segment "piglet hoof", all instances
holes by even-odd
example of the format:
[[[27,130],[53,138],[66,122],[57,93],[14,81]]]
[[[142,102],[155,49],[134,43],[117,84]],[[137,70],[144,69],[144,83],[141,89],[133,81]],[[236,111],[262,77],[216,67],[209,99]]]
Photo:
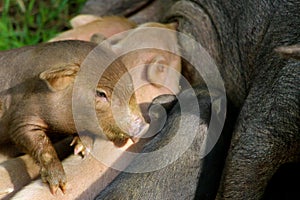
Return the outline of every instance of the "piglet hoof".
[[[87,157],[89,155],[90,151],[91,148],[89,147],[88,146],[92,146],[92,144],[87,146],[87,145],[88,144],[91,142],[87,139],[85,141],[85,137],[81,138],[79,136],[75,136],[72,141],[70,145],[70,146],[74,146],[74,153],[75,155],[79,155],[79,154],[83,157]],[[83,139],[84,141],[81,140]]]
[[[44,183],[48,183],[49,185],[50,190],[53,195],[57,194],[57,190],[60,188],[63,193],[65,194],[66,190],[66,176],[62,166],[61,163],[52,163],[50,166],[44,167],[41,168],[41,176],[42,180]]]

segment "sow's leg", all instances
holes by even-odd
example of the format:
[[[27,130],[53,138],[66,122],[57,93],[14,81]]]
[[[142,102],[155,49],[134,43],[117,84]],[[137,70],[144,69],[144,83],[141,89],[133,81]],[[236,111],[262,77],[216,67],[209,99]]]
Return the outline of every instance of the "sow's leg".
[[[147,5],[152,0],[100,0],[102,1],[96,0],[88,0],[82,10],[82,14],[91,14],[100,16],[109,15],[117,15],[128,16],[133,13]]]
[[[171,7],[175,0],[100,0],[102,1],[96,0],[88,0],[84,6],[81,12],[83,14],[91,14],[100,16],[113,15],[119,15],[124,16],[134,21],[138,24],[153,21],[161,21],[166,13],[165,11]]]
[[[287,60],[284,66],[278,72],[270,71],[267,75],[263,74],[259,75],[255,81],[238,119],[238,122],[232,137],[232,142],[226,162],[222,180],[218,195],[218,199],[262,199],[264,191],[269,181],[280,166],[285,163],[300,161],[300,141],[299,126],[300,118],[299,114],[300,84],[300,61]]]

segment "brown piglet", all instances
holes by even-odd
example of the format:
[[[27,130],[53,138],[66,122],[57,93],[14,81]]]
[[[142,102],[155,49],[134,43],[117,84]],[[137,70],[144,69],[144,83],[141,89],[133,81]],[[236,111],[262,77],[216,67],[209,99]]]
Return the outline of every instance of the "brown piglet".
[[[77,131],[72,110],[72,103],[84,104],[87,96],[92,94],[97,120],[107,138],[118,145],[124,144],[129,138],[147,130],[148,124],[144,121],[139,107],[136,102],[132,80],[125,67],[120,60],[116,60],[106,69],[95,87],[85,87],[85,91],[80,91],[81,97],[75,100],[73,94],[74,82],[86,58],[92,51],[102,58],[107,58],[114,54],[109,49],[101,48],[94,52],[97,45],[89,42],[71,40],[48,43],[0,52],[0,100],[1,104],[0,133],[0,143],[11,141],[22,151],[31,155],[40,167],[40,173],[43,181],[48,182],[52,193],[56,193],[58,188],[65,191],[67,181],[63,167],[52,144],[51,139],[57,135],[74,135]],[[113,109],[118,111],[118,122],[113,115]],[[102,60],[96,60],[97,67],[102,67]],[[76,139],[79,151],[85,151],[79,147],[83,144]],[[117,84],[121,76],[126,84]],[[83,79],[88,79],[96,74],[87,74]]]

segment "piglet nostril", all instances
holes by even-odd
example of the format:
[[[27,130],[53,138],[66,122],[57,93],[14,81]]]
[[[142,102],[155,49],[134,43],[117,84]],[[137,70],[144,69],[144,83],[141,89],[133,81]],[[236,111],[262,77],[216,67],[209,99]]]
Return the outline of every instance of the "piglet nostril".
[[[141,117],[137,116],[135,116],[133,120],[129,129],[129,135],[133,138],[138,138],[142,136],[142,135],[146,133],[149,127],[149,124],[145,123],[143,119]]]
[[[137,126],[138,125],[142,123],[142,121],[141,117],[135,117],[134,122]]]
[[[137,143],[140,139],[141,137],[142,139],[144,134],[145,135],[149,128],[149,124],[145,123],[144,124],[140,126],[137,132],[133,135],[132,134],[131,141],[132,139],[133,143]]]

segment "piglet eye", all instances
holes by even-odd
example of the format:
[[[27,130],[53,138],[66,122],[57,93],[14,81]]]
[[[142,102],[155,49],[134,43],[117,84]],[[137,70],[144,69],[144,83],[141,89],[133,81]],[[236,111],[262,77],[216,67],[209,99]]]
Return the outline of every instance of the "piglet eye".
[[[107,100],[107,96],[105,92],[106,91],[100,90],[96,90],[96,96],[103,99]]]

